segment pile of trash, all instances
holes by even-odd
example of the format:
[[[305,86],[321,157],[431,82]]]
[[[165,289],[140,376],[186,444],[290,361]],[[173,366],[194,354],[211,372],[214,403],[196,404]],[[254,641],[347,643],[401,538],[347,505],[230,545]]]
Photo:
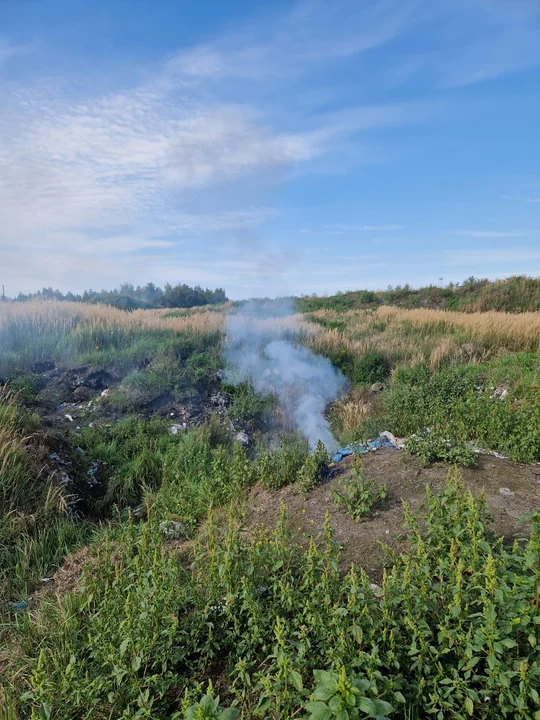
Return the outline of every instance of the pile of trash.
[[[396,438],[390,431],[384,431],[376,439],[362,443],[352,443],[343,448],[339,448],[333,457],[333,463],[339,463],[345,457],[355,454],[366,454],[377,450],[381,448],[406,449],[408,438]],[[479,447],[471,443],[464,443],[475,453],[481,455],[487,455],[503,459],[508,459],[508,457],[500,452]],[[423,433],[429,433],[430,429],[425,427]],[[415,433],[412,437],[416,437]]]
[[[402,449],[405,444],[403,440],[396,438],[390,431],[383,431],[376,439],[363,443],[353,443],[343,448],[339,448],[333,458],[333,463],[339,463],[344,457],[356,454],[366,454],[377,450],[382,447],[385,448]]]

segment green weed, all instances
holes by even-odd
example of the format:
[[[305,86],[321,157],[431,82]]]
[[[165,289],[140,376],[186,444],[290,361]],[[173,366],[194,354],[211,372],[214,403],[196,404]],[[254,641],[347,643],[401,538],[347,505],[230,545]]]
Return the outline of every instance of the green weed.
[[[387,496],[387,490],[386,485],[378,486],[372,481],[367,481],[362,465],[362,461],[359,455],[355,460],[355,464],[349,475],[341,481],[340,485],[333,490],[333,497],[336,504],[341,506],[357,521],[372,514],[374,509],[384,504]]]

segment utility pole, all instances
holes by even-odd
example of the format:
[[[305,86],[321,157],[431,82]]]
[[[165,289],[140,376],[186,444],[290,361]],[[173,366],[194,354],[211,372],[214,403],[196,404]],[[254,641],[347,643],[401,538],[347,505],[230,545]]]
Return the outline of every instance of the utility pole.
[[[3,283],[2,286],[2,301],[5,301],[5,288]]]

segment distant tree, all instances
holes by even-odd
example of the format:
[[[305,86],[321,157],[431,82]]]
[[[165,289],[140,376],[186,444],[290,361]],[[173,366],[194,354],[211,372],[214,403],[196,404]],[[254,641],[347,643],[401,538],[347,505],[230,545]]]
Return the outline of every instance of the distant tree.
[[[42,289],[32,294],[19,293],[15,301],[23,302],[33,299],[53,300],[107,304],[128,310],[139,308],[187,308],[209,304],[219,304],[228,300],[224,289],[220,288],[213,290],[199,286],[191,287],[186,284],[172,285],[168,282],[163,289],[152,283],[135,287],[130,283],[122,283],[119,289],[95,291],[91,289],[85,291],[81,294],[75,294],[69,291],[65,295],[51,287]]]

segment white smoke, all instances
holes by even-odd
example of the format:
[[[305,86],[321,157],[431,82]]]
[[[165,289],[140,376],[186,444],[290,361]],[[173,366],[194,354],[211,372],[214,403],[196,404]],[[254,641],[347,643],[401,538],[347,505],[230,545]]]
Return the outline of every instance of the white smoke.
[[[320,439],[331,453],[337,445],[324,414],[326,407],[346,390],[348,382],[344,375],[327,359],[298,344],[304,331],[291,299],[273,300],[249,301],[229,314],[226,321],[226,335],[224,343],[224,358],[227,366],[226,377],[231,384],[249,382],[258,394],[275,394],[280,407],[307,439],[311,450]]]

